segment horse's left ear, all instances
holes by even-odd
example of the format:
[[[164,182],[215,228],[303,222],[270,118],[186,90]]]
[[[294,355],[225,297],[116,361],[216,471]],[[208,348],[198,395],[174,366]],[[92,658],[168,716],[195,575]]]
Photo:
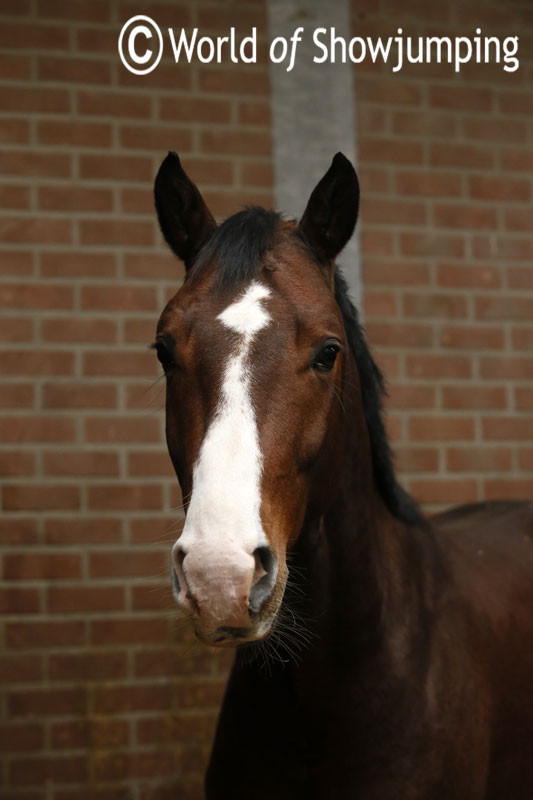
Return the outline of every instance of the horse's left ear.
[[[155,180],[154,191],[155,203],[160,227],[164,237],[171,248],[184,262],[187,270],[192,265],[199,251],[216,227],[216,222],[207,207],[198,189],[184,171],[179,158],[175,152],[169,152],[161,165]]]
[[[298,229],[302,234],[320,260],[324,262],[331,262],[345,246],[353,233],[358,214],[359,200],[359,185],[356,173],[350,161],[341,153],[336,153],[329,169],[312,192],[305,211],[299,224]]]

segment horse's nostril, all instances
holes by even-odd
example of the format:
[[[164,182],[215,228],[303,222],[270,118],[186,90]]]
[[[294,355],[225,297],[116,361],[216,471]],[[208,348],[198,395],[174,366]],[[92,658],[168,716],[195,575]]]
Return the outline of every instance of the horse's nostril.
[[[267,546],[258,547],[254,552],[255,566],[253,582],[249,595],[249,610],[251,614],[255,614],[259,612],[272,593],[276,580],[278,568],[275,554],[271,547]]]

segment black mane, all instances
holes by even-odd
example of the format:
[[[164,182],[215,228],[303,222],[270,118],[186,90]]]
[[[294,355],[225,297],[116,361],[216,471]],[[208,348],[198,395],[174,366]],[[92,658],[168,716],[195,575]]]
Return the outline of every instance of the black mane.
[[[197,277],[215,258],[217,266],[217,288],[223,288],[227,286],[236,286],[257,275],[266,252],[273,246],[276,232],[282,218],[278,213],[259,207],[248,207],[223,221],[202,248],[194,265],[190,271],[191,278]]]
[[[372,357],[367,344],[357,311],[349,298],[347,284],[338,268],[335,274],[335,299],[342,313],[348,341],[355,359],[360,378],[363,406],[370,441],[375,484],[388,509],[395,517],[408,524],[422,524],[423,517],[415,501],[396,481],[392,456],[383,421],[383,399],[385,392],[383,376]],[[218,227],[202,249],[187,279],[197,277],[215,258],[217,265],[217,287],[221,288],[239,285],[256,277],[262,267],[264,256],[273,246],[282,218],[278,213],[258,207],[249,207],[228,218]]]
[[[343,316],[345,329],[349,344],[355,359],[359,375],[363,405],[371,447],[373,470],[375,483],[388,509],[395,517],[408,524],[422,524],[423,517],[415,501],[396,480],[391,449],[387,437],[383,420],[383,398],[386,394],[383,375],[373,359],[367,344],[357,310],[350,299],[346,282],[338,267],[335,273],[335,298]]]

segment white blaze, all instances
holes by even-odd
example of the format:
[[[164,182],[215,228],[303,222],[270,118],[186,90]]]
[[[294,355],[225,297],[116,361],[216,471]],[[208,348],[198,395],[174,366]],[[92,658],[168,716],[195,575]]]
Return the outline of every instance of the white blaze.
[[[180,544],[184,551],[203,558],[208,574],[218,563],[222,570],[227,569],[237,554],[252,554],[257,547],[267,544],[260,520],[260,487],[262,460],[255,416],[250,394],[251,380],[249,353],[254,337],[271,319],[261,302],[270,296],[270,289],[254,281],[241,296],[216,317],[225,327],[240,335],[236,350],[229,358],[224,371],[219,402],[201,447],[193,473],[193,491]]]

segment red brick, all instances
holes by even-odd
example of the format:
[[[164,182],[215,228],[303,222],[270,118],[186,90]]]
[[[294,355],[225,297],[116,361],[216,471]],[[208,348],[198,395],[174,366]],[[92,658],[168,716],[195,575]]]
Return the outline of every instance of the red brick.
[[[88,491],[88,506],[91,510],[140,511],[152,510],[162,508],[162,492],[160,486],[149,484],[145,485],[126,484],[122,485],[89,486]]]
[[[91,59],[47,56],[49,57],[39,57],[37,67],[37,78],[45,81],[102,84],[109,84],[111,80],[111,65],[103,61],[98,61]]]
[[[84,756],[70,756],[59,758],[45,756],[12,760],[9,769],[9,781],[15,786],[36,785],[40,786],[45,783],[70,783],[83,782],[87,779],[88,771],[86,760]]]
[[[5,640],[8,648],[21,648],[25,649],[46,648],[53,648],[63,646],[71,647],[80,646],[84,643],[85,635],[85,626],[83,622],[52,622],[45,620],[34,622],[23,622],[5,623]],[[53,696],[48,696],[48,692],[44,691],[44,699],[48,698],[50,713],[60,713],[61,709],[57,704]],[[32,703],[32,698],[22,695],[23,706],[28,709],[27,713],[32,713],[35,707]],[[72,710],[67,699],[66,704],[68,714]],[[43,695],[38,694],[39,698],[43,700]]]
[[[433,343],[433,328],[429,325],[400,322],[393,323],[379,322],[373,322],[369,321],[366,326],[366,329],[369,340],[373,345],[384,347],[393,347],[397,348],[412,347],[430,347]]]
[[[42,320],[41,327],[42,338],[46,341],[68,343],[104,342],[110,344],[114,343],[117,339],[117,323],[113,320],[98,317],[86,318],[78,316],[74,317],[60,316],[62,317],[48,317]]]
[[[28,613],[37,613],[39,610],[39,599],[38,592],[34,589],[27,589],[10,587],[0,589],[0,613],[8,615],[16,615]],[[6,563],[4,569],[4,576],[8,581],[10,577],[9,568]],[[6,554],[4,558],[6,562],[10,556]]]
[[[472,206],[455,203],[452,205],[436,205],[434,208],[434,218],[437,226],[448,228],[489,229],[491,230],[497,228],[497,214],[496,210],[482,206]]]
[[[477,485],[475,480],[429,479],[417,479],[410,482],[410,491],[418,501],[423,503],[444,504],[456,504],[469,503],[478,499],[478,494]]]
[[[90,717],[85,720],[64,721],[55,723],[51,726],[51,746],[56,749],[103,748],[114,747],[127,744],[129,730],[127,721],[102,717]],[[105,675],[107,671],[104,665],[103,671],[91,669],[86,671],[85,666],[80,658],[76,656],[67,656],[61,659],[58,676],[70,677],[79,675],[86,679],[93,676],[97,678],[108,677],[121,677],[122,673],[114,675]],[[110,664],[121,665],[119,654],[109,653],[100,655],[92,655],[87,659],[88,663],[97,665],[105,658],[110,658]],[[75,668],[79,664],[80,672]],[[62,666],[67,666],[65,671]],[[119,800],[115,794],[115,800]],[[99,800],[105,800],[99,796]]]
[[[52,113],[67,113],[70,109],[70,98],[67,90],[27,86],[28,87],[2,85],[0,89],[0,110],[12,113],[20,112],[33,113],[37,112]],[[2,25],[2,32],[5,33],[5,29]],[[0,44],[3,37],[0,34]]]
[[[451,167],[460,168],[464,167],[472,169],[489,169],[493,166],[494,160],[493,152],[489,148],[478,145],[448,144],[435,143],[430,145],[430,164],[437,167]]]
[[[140,76],[131,73],[121,67],[118,74],[118,85],[135,89],[154,90],[165,89],[170,90],[174,93],[178,90],[192,90],[192,71],[189,65],[185,62],[176,65],[173,60],[166,63],[162,61],[155,70],[148,74]],[[176,29],[176,23],[175,18],[169,26]],[[178,148],[182,147],[173,140],[172,146]],[[168,135],[167,141],[163,148],[168,148]],[[158,6],[162,9],[169,6]]]
[[[483,482],[484,494],[487,499],[500,499],[504,497],[508,499],[513,499],[529,501],[533,494],[533,479],[519,478],[515,477],[511,479],[505,479],[501,478],[495,479],[488,479]]]
[[[72,545],[88,545],[104,543],[108,544],[120,542],[121,538],[121,520],[117,518],[103,517],[92,517],[85,519],[78,516],[74,518],[46,518],[44,526],[45,541],[49,544]]]
[[[151,222],[140,221],[108,220],[98,219],[100,220],[83,220],[80,224],[80,233],[82,245],[108,245],[149,246],[154,245],[154,227]]]
[[[0,418],[0,438],[4,443],[9,442],[69,442],[75,439],[75,424],[73,420],[53,417],[45,417],[7,416]]]
[[[55,381],[57,382],[44,383],[42,387],[42,406],[46,409],[78,409],[82,408],[89,409],[102,408],[111,409],[117,406],[117,387],[110,383],[96,383],[80,381]]]
[[[130,538],[132,543],[137,544],[147,544],[152,545],[156,541],[161,544],[165,544],[172,545],[181,531],[177,528],[183,524],[183,520],[176,514],[170,518],[152,517],[144,517],[130,520]]]
[[[45,210],[78,212],[87,211],[98,211],[102,212],[111,211],[113,203],[112,192],[107,189],[100,189],[69,185],[57,187],[44,187],[39,189],[38,194],[39,207]]]
[[[519,410],[528,411],[533,411],[533,387],[515,387],[514,391],[515,395],[515,408]]]
[[[2,252],[2,259],[0,262],[0,275],[21,277],[33,274],[33,257],[32,253],[28,251],[12,250],[3,247]]]
[[[519,231],[533,231],[533,220],[530,208],[523,209],[521,208],[509,208],[504,211],[504,225],[508,230]]]
[[[509,267],[506,271],[507,282],[510,288],[523,289],[528,289],[533,288],[533,270],[529,267]]]
[[[482,420],[482,431],[483,437],[490,440],[511,441],[520,441],[533,439],[533,418],[519,417],[489,417]]]
[[[168,715],[155,717],[155,716],[139,719],[137,726],[137,735],[138,741],[143,743],[178,742],[186,738],[189,741],[203,741],[210,740],[215,728],[216,718],[214,713],[202,711],[198,713],[187,712],[186,716],[177,715],[173,716]]]
[[[160,616],[151,618],[137,616],[133,618],[111,618],[91,622],[91,642],[96,645],[137,645],[167,642],[169,638],[169,628],[167,620]],[[148,686],[146,690],[149,695]]]
[[[167,129],[161,128],[155,128],[151,125],[123,125],[120,129],[120,142],[122,147],[130,149],[149,150],[155,150],[159,155],[168,148],[171,140],[172,147],[179,151],[181,155],[185,151],[192,150],[192,131],[173,127],[170,134]]]
[[[19,409],[28,408],[32,408],[34,404],[34,389],[31,385],[23,383],[6,383],[0,386],[0,408],[10,408],[14,407]]]
[[[83,90],[78,92],[78,106],[80,114],[115,117],[148,118],[151,110],[150,98],[137,93],[131,94],[116,92],[103,92]]]
[[[404,313],[409,317],[451,318],[465,317],[467,312],[467,305],[466,298],[460,294],[431,293],[404,294]]]
[[[501,153],[501,161],[503,169],[506,170],[522,172],[530,172],[533,168],[533,155],[530,150],[522,150],[515,148],[510,149],[504,149]]]
[[[149,611],[147,610],[155,611],[160,610],[165,612],[174,607],[174,601],[170,581],[167,579],[164,583],[136,586],[132,588],[132,608],[136,610]],[[173,672],[167,674],[176,674]]]
[[[121,286],[82,286],[81,303],[83,310],[98,311],[157,311],[158,304],[154,287],[136,286],[125,287]]]
[[[0,187],[0,208],[11,209],[28,209],[30,202],[29,188],[12,184],[10,185],[5,185]]]
[[[9,752],[39,750],[43,747],[44,739],[44,732],[41,725],[33,723],[22,724],[18,723],[6,723],[0,725],[0,751],[5,753]]]
[[[111,145],[112,137],[112,127],[107,123],[78,122],[74,120],[64,121],[53,119],[37,121],[37,137],[39,142],[44,145],[82,147],[87,146],[93,148],[106,148]]]
[[[29,124],[27,120],[7,118],[0,120],[0,141],[4,144],[21,144],[27,142],[29,137]]]
[[[153,578],[167,571],[170,572],[169,563],[169,555],[167,551],[157,550],[137,550],[133,549],[125,552],[113,551],[105,551],[92,553],[90,557],[90,573],[92,578],[110,578],[119,577],[142,578]]]
[[[174,472],[170,458],[166,449],[158,451],[144,451],[130,452],[128,455],[128,474],[132,476],[152,478],[158,476],[170,478],[174,478]]]
[[[271,121],[271,113],[269,103],[264,101],[245,101],[238,104],[238,115],[240,123],[246,125],[259,125],[269,128]]]
[[[76,0],[70,3],[68,9],[64,10],[63,3],[59,0],[38,0],[37,12],[39,17],[55,19],[62,21],[69,20],[84,22],[110,22],[110,9],[108,3],[101,0]]]
[[[433,170],[429,171],[396,172],[396,183],[397,191],[402,194],[430,197],[457,196],[461,194],[461,175],[451,174],[445,172],[441,173]]]
[[[30,518],[24,519],[17,515],[17,519],[9,518],[0,519],[0,539],[4,546],[31,544],[37,542],[37,522],[35,518]]]
[[[0,340],[3,342],[30,342],[33,338],[33,320],[26,318],[6,317],[0,320]]]
[[[113,277],[116,273],[115,257],[108,252],[102,253],[86,253],[57,251],[59,252],[44,252],[40,254],[41,274],[45,277]]]
[[[33,454],[19,451],[2,450],[0,453],[0,476],[7,477],[25,476],[28,477],[33,475],[35,471],[35,463]]]
[[[73,304],[73,295],[72,288],[68,286],[35,284],[31,283],[11,283],[0,285],[0,303],[5,307],[33,310],[38,309],[71,309]]]
[[[18,656],[10,655],[8,656],[0,656],[0,680],[4,683],[34,683],[42,680],[44,676],[43,669],[43,662],[41,656]]]
[[[404,233],[400,234],[400,253],[410,256],[441,257],[462,257],[465,252],[465,243],[463,237],[439,234],[431,233]]]
[[[423,203],[416,202],[409,202],[404,199],[392,200],[388,200],[381,198],[371,199],[362,200],[361,213],[362,220],[369,224],[423,225],[426,221],[426,209]]]
[[[176,698],[179,708],[193,708],[197,709],[212,708],[218,708],[221,701],[223,692],[225,687],[225,683],[219,681],[210,680],[206,681],[197,681],[186,684],[180,684],[176,686]]]
[[[66,510],[80,509],[80,491],[78,487],[55,484],[51,485],[15,485],[11,484],[5,486],[3,492],[3,509],[10,511],[31,511]]]
[[[503,380],[501,379],[531,380],[533,377],[533,357],[508,356],[502,357],[487,357],[481,358],[479,370],[482,378]]]
[[[59,451],[51,451],[43,453],[43,470],[44,474],[52,476],[118,476],[119,472],[119,465],[117,453],[84,450],[75,452]]]
[[[440,337],[440,344],[444,347],[462,349],[503,349],[505,340],[504,331],[500,328],[492,328],[472,326],[461,326],[455,325],[441,328]]]
[[[473,439],[475,434],[475,427],[473,418],[436,416],[432,415],[427,417],[413,417],[408,421],[409,437],[414,441],[428,441],[469,440]]]
[[[439,462],[439,454],[437,448],[419,447],[397,447],[395,452],[397,467],[401,473],[420,473],[434,472],[438,470]]]
[[[160,429],[158,420],[154,417],[100,417],[90,417],[85,420],[85,437],[88,442],[110,443],[115,442],[135,443],[142,442],[156,442],[160,440]]]
[[[234,69],[226,69],[218,65],[214,67],[203,67],[199,75],[199,87],[201,91],[232,94],[249,94],[255,96],[261,94],[266,95],[269,90],[268,71],[256,68],[252,70]]]
[[[90,586],[79,584],[74,588],[52,587],[47,591],[47,608],[50,613],[70,614],[68,613],[81,614],[96,612],[121,611],[125,609],[124,587],[115,586]],[[86,655],[77,658],[87,659]]]
[[[520,469],[529,471],[533,471],[533,449],[524,449],[519,451],[518,455],[519,459],[519,465]]]
[[[400,409],[427,408],[431,408],[435,405],[436,391],[435,387],[425,386],[420,386],[412,384],[408,384],[402,385],[394,383],[388,386],[388,404],[391,408]]]
[[[171,98],[165,97],[159,101],[159,117],[164,120],[176,120],[182,123],[186,122],[203,123],[228,123],[231,119],[231,106],[229,101],[224,101],[183,96],[179,98]]]
[[[359,141],[359,156],[362,162],[376,162],[380,164],[386,163],[401,164],[421,164],[423,161],[423,147],[419,142],[403,141],[396,139],[382,138],[378,139],[374,138],[370,139],[361,138]]]
[[[429,103],[432,107],[472,111],[491,111],[493,90],[478,87],[472,88],[468,87],[448,86],[429,86]]]
[[[33,552],[22,554],[4,554],[4,577],[10,580],[50,580],[70,578],[79,578],[81,574],[81,559],[78,554],[64,553]]]
[[[232,128],[223,130],[213,130],[203,133],[201,137],[201,147],[202,151],[210,154],[219,153],[224,154],[245,155],[266,156],[270,155],[271,149],[270,135],[262,132],[244,130],[239,128]]]
[[[124,266],[126,277],[146,279],[152,281],[162,279],[173,280],[177,285],[179,280],[183,277],[183,268],[182,263],[174,256],[170,254],[152,254],[126,253],[124,256]]]
[[[496,177],[475,175],[477,176],[470,176],[468,180],[469,191],[471,196],[477,199],[501,201],[521,201],[526,202],[531,199],[531,185],[529,181],[523,179],[498,176]]]
[[[363,267],[364,286],[380,285],[391,286],[415,285],[417,284],[424,285],[429,283],[429,270],[427,265],[414,262],[400,260],[380,259],[370,257],[365,260]]]
[[[92,180],[101,179],[119,181],[151,181],[153,177],[153,169],[151,161],[147,157],[114,155],[110,156],[96,155],[85,155],[80,158],[80,175],[82,179]]]
[[[498,142],[525,142],[527,138],[527,129],[524,122],[513,119],[507,119],[500,115],[494,118],[487,117],[465,119],[463,125],[466,136],[473,139],[488,140]]]
[[[496,472],[509,471],[512,466],[512,451],[508,448],[493,448],[485,446],[475,448],[470,445],[468,448],[449,448],[446,453],[446,463],[448,471],[457,472]]]
[[[373,316],[383,316],[390,317],[396,315],[397,307],[397,299],[394,293],[382,291],[365,291],[364,296],[365,311],[369,318]]]
[[[420,136],[427,137],[439,136],[450,137],[456,133],[457,129],[457,119],[453,114],[447,113],[439,113],[433,110],[429,111],[415,110],[392,111],[392,129],[395,134]]]
[[[442,387],[442,403],[444,408],[453,409],[505,409],[507,406],[507,396],[505,388],[500,386],[496,387],[477,386],[446,386]]]
[[[489,266],[475,266],[460,264],[445,264],[437,265],[437,281],[439,285],[448,288],[460,287],[477,288],[499,288],[501,285],[501,273],[497,268]]]
[[[146,378],[158,376],[159,372],[157,361],[152,352],[142,352],[126,350],[122,351],[93,351],[86,354],[84,360],[84,376],[103,376],[122,377],[129,376],[137,378],[144,375]]]

